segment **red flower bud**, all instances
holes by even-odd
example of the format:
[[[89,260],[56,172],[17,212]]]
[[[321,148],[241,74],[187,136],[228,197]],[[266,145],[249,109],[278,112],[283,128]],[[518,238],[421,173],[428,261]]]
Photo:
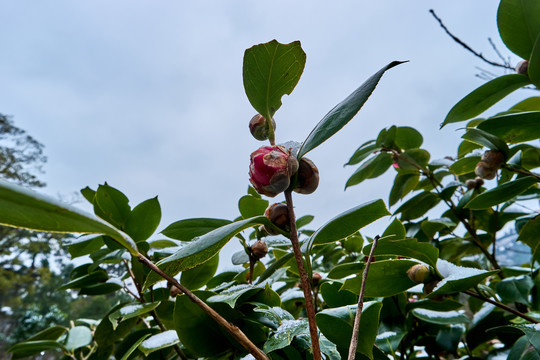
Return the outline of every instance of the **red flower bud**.
[[[272,146],[264,146],[255,151],[251,155],[251,162],[249,171],[250,181],[253,186],[258,193],[263,194],[270,197],[274,197],[288,188],[290,184],[290,177],[296,173],[298,169],[298,160],[292,155],[283,146],[277,145]]]
[[[288,209],[286,204],[280,203],[275,203],[266,209],[265,214],[266,218],[267,218],[277,227],[281,229],[286,232],[290,232],[290,219]],[[280,234],[273,229],[265,226],[265,230],[272,235],[277,235]]]
[[[255,139],[263,141],[268,139],[269,129],[268,123],[264,117],[260,114],[256,114],[249,122],[249,128],[251,133]],[[274,130],[274,132],[276,128],[276,124],[273,118],[271,121]]]
[[[319,172],[317,168],[314,163],[310,160],[306,158],[302,158],[299,163],[299,166],[296,179],[297,184],[292,191],[302,194],[310,194],[314,192],[317,188],[319,183]]]

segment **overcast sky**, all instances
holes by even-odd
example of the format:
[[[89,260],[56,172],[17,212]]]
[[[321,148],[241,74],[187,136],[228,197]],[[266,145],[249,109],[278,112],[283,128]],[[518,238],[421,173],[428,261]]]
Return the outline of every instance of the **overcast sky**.
[[[391,176],[368,181],[343,192],[344,184],[355,169],[342,166],[360,144],[375,137],[384,126],[414,126],[424,134],[424,146],[436,157],[455,154],[460,125],[438,129],[448,110],[462,97],[482,83],[477,66],[494,71],[450,39],[427,11],[432,7],[454,33],[491,59],[498,60],[486,39],[491,36],[504,54],[510,54],[499,41],[495,18],[497,2],[485,0],[427,1],[362,1],[354,0],[332,1],[194,1],[60,0],[52,2],[36,1],[5,1],[0,4],[2,27],[0,34],[0,112],[13,116],[14,123],[45,144],[48,161],[43,178],[49,186],[42,191],[52,196],[67,196],[88,185],[93,188],[106,181],[129,196],[132,206],[158,194],[163,210],[161,229],[173,221],[193,217],[234,218],[238,215],[237,201],[247,191],[249,154],[263,144],[250,137],[247,124],[254,112],[245,95],[242,83],[242,59],[245,48],[274,39],[286,44],[299,39],[308,57],[304,73],[292,95],[283,97],[283,106],[276,114],[278,143],[290,140],[302,141],[324,114],[378,70],[392,60],[411,60],[387,72],[362,110],[341,132],[308,155],[318,166],[322,180],[315,194],[294,196],[298,215],[315,214],[317,226],[341,212],[369,200],[388,197]],[[381,221],[372,232],[387,224]]]

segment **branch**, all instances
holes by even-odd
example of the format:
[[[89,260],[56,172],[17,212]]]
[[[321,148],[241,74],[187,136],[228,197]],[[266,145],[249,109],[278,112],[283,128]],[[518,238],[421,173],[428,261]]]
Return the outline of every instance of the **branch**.
[[[314,305],[310,282],[304,267],[301,250],[299,244],[298,234],[296,225],[296,221],[292,199],[292,194],[291,190],[285,190],[285,196],[290,219],[290,238],[292,245],[294,254],[300,275],[301,285],[304,295],[311,339],[313,352],[313,360],[321,360],[321,355],[319,343],[318,332],[316,323]]]
[[[189,299],[203,310],[207,314],[221,326],[237,341],[258,360],[270,360],[267,355],[254,344],[249,339],[238,327],[230,323],[218,313],[185,287],[178,282],[177,280],[165,273],[160,269],[151,261],[141,254],[138,255],[138,260],[150,269],[155,272],[182,291]]]
[[[359,296],[358,305],[355,317],[352,336],[350,344],[348,356],[348,360],[354,360],[355,358],[358,341],[360,323],[364,300],[365,287],[366,285],[369,268],[372,262],[373,255],[379,239],[381,237],[377,235],[374,239],[370,253],[368,258],[366,264],[362,277],[362,283]]]
[[[449,36],[456,42],[474,55],[490,65],[507,69],[514,70],[514,68],[507,64],[502,64],[488,60],[482,54],[477,52],[464,42],[460,39],[451,33],[441,20],[435,13],[433,9],[428,10],[432,15],[438,22],[441,27],[446,33]]]
[[[506,305],[486,297],[480,295],[476,293],[469,290],[467,290],[462,292],[470,296],[475,297],[482,300],[492,304],[504,310],[524,319],[531,322],[536,324],[540,323],[540,321],[520,312],[520,311],[514,309]]]

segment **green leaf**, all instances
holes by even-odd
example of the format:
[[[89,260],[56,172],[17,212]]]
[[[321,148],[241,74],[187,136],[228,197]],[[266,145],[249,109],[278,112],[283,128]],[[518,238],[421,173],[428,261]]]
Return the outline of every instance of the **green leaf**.
[[[137,303],[128,304],[110,314],[108,318],[113,326],[113,329],[116,329],[119,323],[122,321],[141,316],[155,309],[161,302],[157,301],[156,302],[146,303],[145,304]]]
[[[366,284],[365,297],[386,297],[398,294],[416,285],[417,284],[410,280],[407,274],[407,270],[419,262],[403,259],[394,259],[390,260],[382,260],[371,263]],[[362,282],[362,275],[360,274],[354,278],[347,279],[343,285],[342,290],[348,290],[356,294],[359,294]]]
[[[121,192],[105,183],[104,185],[99,185],[95,195],[95,204],[102,212],[96,212],[96,214],[119,229],[123,229],[126,222],[130,214],[131,209],[128,203],[129,201],[127,197]]]
[[[522,331],[526,335],[529,342],[533,345],[536,350],[536,351],[540,352],[540,324],[524,324],[522,325],[511,325],[514,327]]]
[[[358,206],[340,214],[326,223],[315,232],[311,237],[309,241],[315,244],[324,244],[337,241],[351,235],[363,227],[382,217],[390,215],[390,213],[382,200],[375,200]]]
[[[516,90],[531,83],[527,76],[519,74],[510,74],[501,76],[490,81],[477,88],[462,99],[450,110],[441,126],[441,127],[451,123],[459,122],[470,119],[482,113],[509,94]]]
[[[86,200],[92,204],[94,204],[95,195],[96,191],[87,186],[87,187],[80,190],[81,193]]]
[[[379,154],[371,158],[362,164],[350,177],[347,181],[345,188],[356,185],[367,179],[375,178],[385,173],[389,169],[393,162],[391,156],[386,153],[379,153]]]
[[[263,289],[262,287],[245,284],[240,284],[227,289],[216,295],[209,297],[207,301],[216,303],[220,302],[228,304],[232,308],[234,308],[237,300],[245,294],[251,296],[258,292],[262,291]]]
[[[442,325],[450,325],[454,324],[467,323],[471,320],[464,314],[464,311],[436,311],[418,308],[412,310],[412,314],[417,318],[424,321],[435,324]]]
[[[505,183],[489,190],[473,198],[465,207],[474,210],[486,209],[510,200],[524,192],[538,181],[533,177],[524,177],[516,180]]]
[[[103,283],[89,285],[84,287],[79,291],[79,295],[99,295],[108,294],[117,291],[123,287],[121,281],[117,279],[109,279],[107,282]]]
[[[341,279],[353,274],[359,274],[363,271],[365,264],[364,262],[357,261],[354,262],[339,264],[333,267],[328,274],[328,279]]]
[[[103,236],[88,235],[77,239],[72,242],[68,247],[68,251],[73,259],[74,258],[78,257],[91,254],[100,249],[104,245]]]
[[[318,327],[325,336],[339,348],[347,351],[351,340],[354,321],[357,309],[357,305],[344,306],[344,307],[324,309],[316,314],[316,319]],[[359,329],[360,334],[357,347],[357,352],[373,360],[373,346],[376,339],[379,322],[379,315],[382,307],[382,303],[377,301],[370,301],[364,303]]]
[[[477,128],[468,128],[466,133],[461,137],[469,141],[492,149],[501,151],[506,157],[509,151],[508,147],[504,141],[496,136],[485,131]]]
[[[395,178],[389,197],[389,205],[392,206],[398,202],[401,199],[407,195],[410,191],[414,190],[419,181],[420,175],[417,171],[417,173],[399,173]]]
[[[443,278],[432,293],[427,296],[432,297],[445,294],[455,293],[469,289],[477,285],[486,278],[498,272],[498,270],[491,271],[487,271],[474,268],[463,267],[455,265],[445,260],[439,259],[437,265],[438,272],[443,276]]]
[[[239,199],[238,207],[241,215],[245,219],[261,215],[263,215],[265,211],[269,205],[269,201],[249,195],[246,195]]]
[[[55,341],[49,340],[38,340],[32,341],[22,342],[14,345],[6,351],[13,353],[13,359],[16,359],[28,357],[32,355],[38,354],[44,351],[58,348],[62,348],[62,345]]]
[[[66,341],[65,346],[67,350],[72,352],[76,349],[89,345],[92,341],[92,335],[91,331],[88,327],[84,326],[75,326],[69,330]]]
[[[415,129],[411,127],[396,127],[396,133],[394,141],[397,146],[401,149],[406,150],[417,148],[421,146],[423,142],[423,138],[421,134]]]
[[[540,4],[538,1],[522,0],[502,0],[499,5],[497,16],[497,22],[500,35],[506,46],[514,53],[524,59],[529,59],[535,42],[540,32],[540,19],[538,15],[540,12]]]
[[[289,345],[293,341],[294,337],[298,336],[302,334],[309,334],[309,327],[307,319],[300,320],[283,320],[281,324],[276,331],[271,334],[268,339],[264,345],[263,350],[266,354],[276,350],[281,349]]]
[[[462,307],[464,305],[457,301],[449,299],[439,300],[425,299],[421,299],[414,302],[407,303],[406,308],[407,312],[411,310],[416,308],[420,308],[429,310],[442,311],[447,311],[456,310]]]
[[[121,353],[123,357],[119,360],[128,360],[131,354],[136,351],[140,344],[147,338],[153,334],[150,333],[146,333],[132,343],[130,347],[126,351]]]
[[[521,165],[526,169],[531,170],[540,167],[540,149],[536,148],[530,148],[522,151],[521,156]]]
[[[166,236],[173,239],[183,241],[190,241],[195,238],[205,234],[215,229],[231,223],[229,220],[208,218],[194,218],[177,221],[171,224],[164,229],[161,233]]]
[[[347,163],[346,162],[345,166],[350,165],[354,165],[359,163],[369,156],[374,153],[380,149],[380,148],[381,147],[374,143],[376,141],[372,140],[364,144],[359,147],[351,157]]]
[[[415,239],[391,240],[393,239],[380,239],[376,248],[375,247],[374,255],[387,255],[402,256],[419,260],[433,267],[436,267],[439,251],[432,244],[419,242]],[[364,255],[369,255],[372,247],[372,243],[363,248]]]
[[[169,330],[152,336],[142,341],[138,349],[143,352],[146,356],[151,353],[158,350],[173,346],[180,342],[177,334],[175,330]]]
[[[220,251],[220,250],[230,239],[243,230],[259,225],[270,224],[269,220],[263,216],[256,217],[228,224],[211,231],[195,239],[170,256],[159,261],[156,265],[162,270],[170,276],[174,276],[180,272],[194,267],[207,261]],[[160,276],[153,272],[150,272],[144,285],[145,289],[154,284],[162,280]]]
[[[358,300],[358,296],[349,291],[345,290],[341,290],[343,283],[336,281],[331,282],[324,282],[320,287],[320,293],[327,307],[333,308],[338,307],[357,304]]]
[[[125,232],[131,236],[136,242],[147,240],[156,230],[161,220],[161,208],[157,197],[142,202],[131,211],[125,225]]]
[[[534,140],[540,138],[540,111],[531,111],[533,112],[514,113],[493,117],[481,123],[478,128],[496,136],[506,142],[513,144]]]
[[[477,163],[481,160],[481,156],[468,156],[470,157],[465,157],[458,160],[452,164],[449,168],[451,172],[457,175],[463,175],[468,174],[474,172]]]
[[[531,248],[532,252],[534,258],[536,258],[540,252],[540,216],[535,217],[535,218],[528,220],[526,224],[522,228],[520,232],[517,240],[523,242]]]
[[[406,237],[406,230],[405,228],[399,219],[395,218],[390,225],[386,228],[381,237],[382,238],[390,240],[402,239]]]
[[[305,226],[306,226],[312,222],[314,218],[314,216],[310,215],[306,215],[297,219],[296,222],[297,228],[299,229]]]
[[[256,284],[258,284],[269,278],[272,275],[279,269],[284,265],[290,261],[294,256],[293,252],[288,252],[288,253],[278,259],[269,266],[267,268],[260,276],[257,280]]]
[[[274,40],[270,42],[253,46],[245,51],[243,62],[243,81],[246,94],[250,102],[255,109],[268,120],[272,118],[274,114],[282,105],[281,99],[284,94],[290,95],[297,84],[305,67],[306,55],[302,49],[299,40],[288,44],[282,44]]]
[[[404,220],[412,220],[418,218],[422,216],[428,211],[440,202],[440,198],[429,192],[425,191],[410,199],[399,207],[394,213],[394,215],[401,213],[402,214],[401,219]]]
[[[526,305],[531,305],[529,300],[529,296],[531,291],[535,284],[534,283],[530,276],[521,276],[502,279],[501,281],[496,284],[496,289],[497,293],[505,303],[517,302]]]
[[[345,99],[326,114],[320,122],[315,127],[303,143],[299,150],[297,157],[299,159],[325,141],[336,133],[348,123],[359,111],[374,90],[382,76],[386,71],[404,62],[399,61],[394,61],[381,69],[376,73]]]
[[[509,111],[514,112],[523,112],[536,111],[540,111],[540,97],[530,97],[518,103],[509,109]]]
[[[418,173],[419,171],[417,165],[423,168],[427,166],[430,158],[430,154],[426,150],[420,149],[414,148],[416,149],[410,149],[405,151],[400,154],[400,158],[398,160],[398,166],[397,170],[401,172],[413,172]]]
[[[38,231],[68,233],[84,233],[105,234],[114,238],[118,243],[129,251],[132,255],[137,256],[138,252],[132,239],[127,236],[108,224],[92,215],[88,214],[68,205],[62,204],[57,201],[22,187],[8,183],[4,181],[0,181],[0,224],[15,227],[25,228]]]
[[[69,329],[63,326],[56,325],[39,332],[26,340],[25,342],[31,341],[44,340],[56,340],[58,339]]]
[[[188,270],[182,271],[180,283],[190,290],[198,289],[206,284],[214,275],[218,267],[219,261],[219,253],[213,257],[209,260]]]
[[[99,269],[99,270],[83,276],[77,278],[65,284],[58,289],[60,290],[71,289],[82,288],[87,286],[96,284],[97,283],[106,281],[108,279],[108,275],[106,271]]]

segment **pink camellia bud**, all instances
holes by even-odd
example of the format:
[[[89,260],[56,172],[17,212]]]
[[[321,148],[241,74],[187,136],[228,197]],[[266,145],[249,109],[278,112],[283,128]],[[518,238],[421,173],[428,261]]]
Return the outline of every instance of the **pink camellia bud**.
[[[264,146],[255,151],[251,155],[251,160],[249,172],[250,178],[250,182],[258,193],[263,194],[270,197],[274,197],[288,188],[290,184],[290,177],[296,173],[298,169],[298,162],[295,156],[291,155],[289,151],[282,146],[278,145],[272,146]]]

